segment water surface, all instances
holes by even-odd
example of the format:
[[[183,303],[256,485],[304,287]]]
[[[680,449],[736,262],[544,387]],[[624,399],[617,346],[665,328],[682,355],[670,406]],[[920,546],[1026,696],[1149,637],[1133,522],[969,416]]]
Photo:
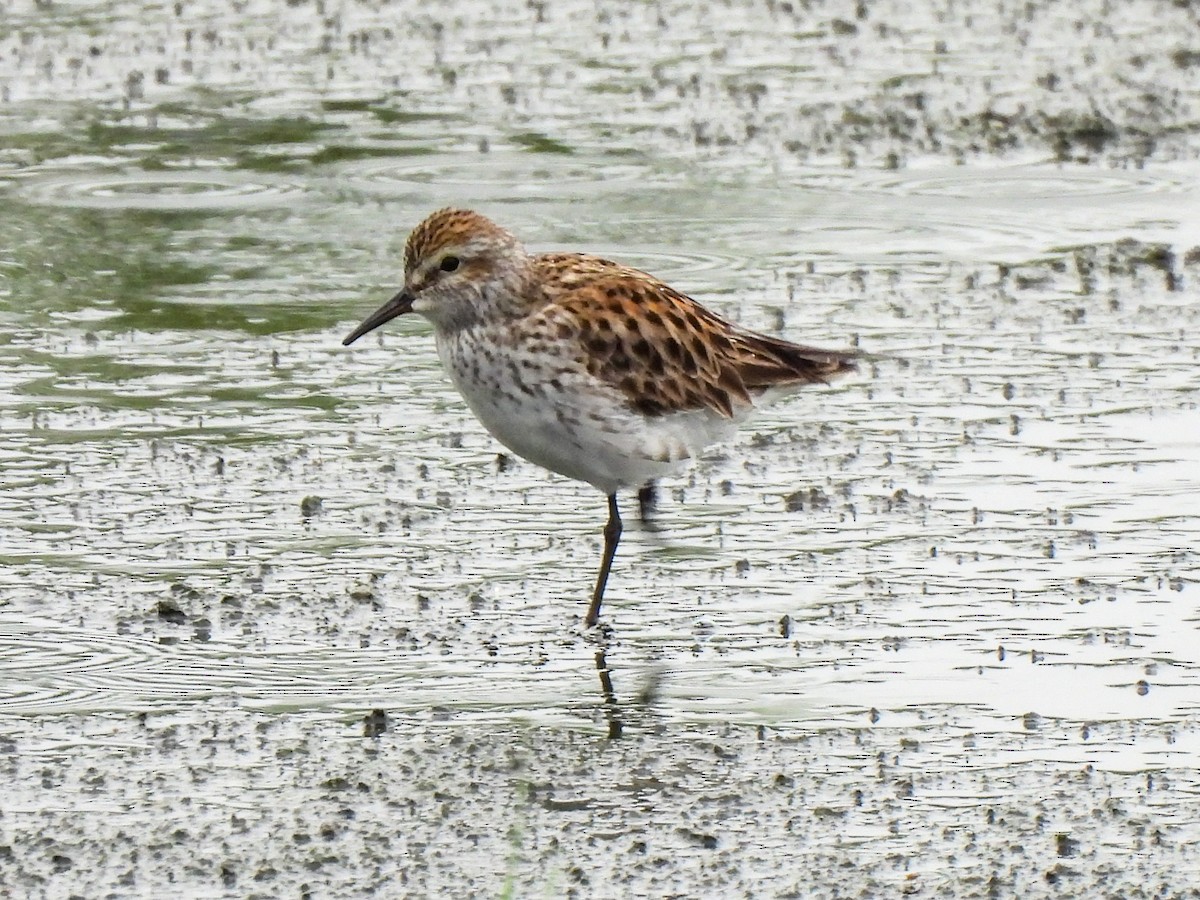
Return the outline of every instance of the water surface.
[[[660,27],[647,7],[589,10],[596,27],[563,28],[574,8],[487,4],[454,23],[363,5],[329,6],[314,39],[315,10],[93,3],[7,9],[0,35],[0,323],[0,758],[12,790],[0,813],[0,881],[36,894],[151,895],[170,882],[207,897],[346,891],[618,894],[616,876],[647,895],[746,889],[829,897],[910,890],[1033,896],[1055,884],[1188,885],[1196,824],[1180,812],[1196,788],[1198,463],[1200,171],[1164,111],[1156,153],[1135,154],[1128,133],[1045,146],[1012,124],[1015,146],[978,146],[946,124],[992,80],[1013,82],[1007,44],[876,4],[867,23],[824,13],[795,27],[794,44],[846,77],[778,52],[782,5],[756,10],[718,41],[699,8],[675,7]],[[615,706],[599,690],[595,641],[579,625],[600,550],[603,498],[501,453],[443,378],[425,324],[400,320],[347,351],[339,339],[399,284],[406,231],[434,207],[477,206],[539,248],[589,249],[648,269],[746,325],[797,340],[871,351],[861,377],[766,408],[730,445],[663,486],[658,531],[628,527],[605,603]],[[937,145],[875,130],[906,82],[919,81]],[[1037,10],[1026,44],[1048,72],[1058,14]],[[1166,47],[1171,31],[1113,18],[1113,35]],[[1046,121],[1066,121],[1042,87],[1010,85]],[[1093,35],[1099,80],[1120,43]],[[1179,117],[1191,103],[1185,65],[1175,73]],[[387,731],[363,738],[369,711],[386,712]]]

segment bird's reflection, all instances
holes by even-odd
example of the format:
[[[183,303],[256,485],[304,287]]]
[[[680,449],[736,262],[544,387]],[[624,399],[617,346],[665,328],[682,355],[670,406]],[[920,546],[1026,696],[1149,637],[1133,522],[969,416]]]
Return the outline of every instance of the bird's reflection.
[[[606,655],[607,651],[607,637],[602,637],[603,645],[595,652],[595,663],[599,678],[604,707],[605,716],[608,724],[608,738],[612,740],[622,736],[624,726],[620,713],[619,705],[613,683],[611,671],[608,666]]]

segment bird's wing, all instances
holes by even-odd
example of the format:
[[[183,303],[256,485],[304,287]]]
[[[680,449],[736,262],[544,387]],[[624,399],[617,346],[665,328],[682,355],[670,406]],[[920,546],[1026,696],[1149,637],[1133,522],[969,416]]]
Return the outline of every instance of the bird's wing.
[[[771,387],[825,382],[855,369],[854,354],[803,346],[738,328],[647,273],[592,256],[577,254],[547,254],[535,258],[547,303],[536,313],[561,334],[575,338],[590,374],[622,392],[639,413],[655,416],[705,408],[730,418],[738,408],[752,404],[754,397]]]

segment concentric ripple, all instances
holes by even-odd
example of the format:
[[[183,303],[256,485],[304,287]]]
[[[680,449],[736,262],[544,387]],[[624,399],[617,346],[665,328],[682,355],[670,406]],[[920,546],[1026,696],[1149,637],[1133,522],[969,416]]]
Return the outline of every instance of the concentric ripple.
[[[589,198],[600,192],[629,190],[631,186],[662,176],[649,163],[627,157],[607,158],[603,156],[500,151],[488,153],[399,158],[375,158],[352,162],[337,168],[335,174],[339,189],[349,188],[380,197],[395,199],[423,196],[428,193],[428,186],[436,183],[439,194],[449,201],[475,204],[526,199],[562,199],[564,191],[585,190]]]
[[[18,187],[18,193],[28,202],[50,206],[98,209],[167,210],[192,211],[271,207],[293,202],[302,189],[299,185],[258,173],[189,170],[160,172],[96,172],[58,173],[24,180]]]
[[[164,710],[223,696],[256,708],[328,707],[358,709],[377,702],[394,709],[426,709],[455,696],[464,707],[494,708],[497,702],[523,711],[548,703],[539,674],[515,671],[501,701],[493,687],[479,681],[457,661],[440,659],[409,659],[398,668],[394,649],[355,650],[304,645],[283,646],[265,650],[181,642],[161,644],[151,637],[112,634],[45,623],[45,627],[0,619],[0,714],[15,715],[123,710]]]
[[[148,642],[134,642],[99,633],[79,630],[68,633],[58,627],[36,628],[16,623],[2,623],[0,627],[0,712],[15,713],[31,711],[58,712],[104,705],[103,682],[124,677],[134,684],[128,673],[143,670],[154,654],[153,645]]]
[[[897,171],[831,170],[802,173],[793,182],[810,190],[841,192],[845,191],[876,192],[897,196],[976,200],[982,199],[1011,200],[1060,200],[1064,198],[1175,193],[1194,189],[1194,179],[1164,170],[1153,172],[1078,166],[1027,164],[1007,167],[961,166],[916,167]]]

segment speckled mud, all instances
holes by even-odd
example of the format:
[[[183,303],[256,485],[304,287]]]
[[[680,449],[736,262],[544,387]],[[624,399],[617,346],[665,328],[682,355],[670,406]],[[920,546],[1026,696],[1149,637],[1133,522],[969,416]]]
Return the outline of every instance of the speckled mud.
[[[435,715],[405,720],[379,738],[363,738],[357,722],[325,716],[267,714],[217,703],[204,721],[191,710],[141,719],[36,717],[3,762],[5,777],[30,786],[6,804],[6,872],[14,897],[56,892],[68,882],[80,896],[154,896],[173,890],[189,896],[702,896],[719,894],[813,897],[1186,896],[1199,874],[1194,852],[1195,816],[1178,798],[1192,796],[1200,785],[1189,765],[1125,773],[1062,760],[1089,744],[1196,745],[1195,727],[1012,725],[1003,732],[976,733],[938,711],[794,730],[645,721],[616,743],[568,728],[448,723]]]
[[[1200,39],[1195,5],[1180,3],[468,3],[445,15],[402,3],[0,3],[0,898],[50,897],[1195,897],[1200,880],[1200,621],[1196,613],[1200,484]],[[339,338],[397,284],[405,230],[437,205],[475,205],[541,248],[594,249],[651,270],[749,326],[816,344],[854,344],[873,354],[861,377],[772,406],[692,471],[663,484],[656,530],[629,525],[609,586],[603,636],[580,627],[599,552],[603,498],[500,453],[440,375],[427,326],[401,321],[346,351]]]

